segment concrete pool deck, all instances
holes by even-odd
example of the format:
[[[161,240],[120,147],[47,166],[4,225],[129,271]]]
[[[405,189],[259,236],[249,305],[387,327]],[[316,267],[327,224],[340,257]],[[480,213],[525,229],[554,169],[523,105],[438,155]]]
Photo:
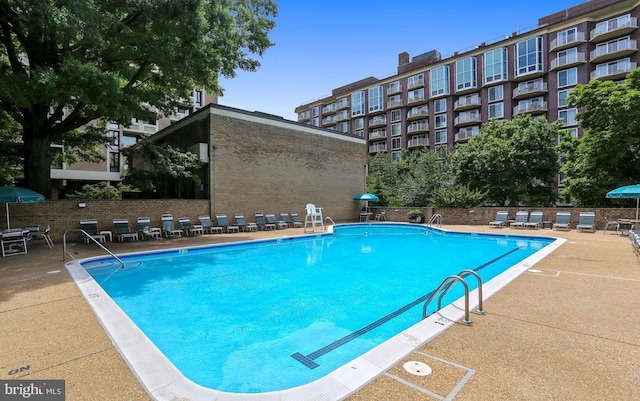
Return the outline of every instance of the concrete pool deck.
[[[640,400],[640,272],[640,266],[627,237],[606,233],[555,232],[545,229],[525,233],[566,238],[567,242],[533,267],[514,281],[485,301],[486,316],[472,315],[473,325],[457,324],[415,351],[346,399],[351,400],[529,400],[602,400],[611,399]],[[0,258],[0,333],[3,345],[0,350],[0,379],[65,379],[67,400],[146,400],[150,399],[114,346],[62,263],[62,244],[50,250],[43,244],[33,244],[28,255]],[[108,243],[108,248],[117,253],[302,234],[302,229],[289,229],[285,231],[213,235],[191,238],[118,243]],[[411,376],[401,368],[406,361],[421,361],[433,368],[430,376]],[[68,250],[78,259],[103,254],[97,246],[71,243]],[[480,226],[443,226],[451,230],[522,234],[522,230],[496,229]]]

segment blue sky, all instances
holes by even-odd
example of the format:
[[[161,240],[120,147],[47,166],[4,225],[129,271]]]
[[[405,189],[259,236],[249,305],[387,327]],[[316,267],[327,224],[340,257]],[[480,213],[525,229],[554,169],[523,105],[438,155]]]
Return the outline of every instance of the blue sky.
[[[225,93],[218,103],[250,111],[260,111],[274,114],[296,121],[295,107],[330,94],[333,89],[370,76],[382,78],[396,73],[398,54],[406,51],[412,57],[434,49],[446,57],[484,42],[493,42],[514,32],[536,28],[538,18],[585,2],[586,0],[526,1],[502,0],[399,0],[394,2],[357,0],[326,1],[290,0],[276,0],[279,10],[275,28],[271,32],[270,39],[275,45],[267,50],[260,59],[261,67],[255,72],[239,71],[236,78],[220,81]]]

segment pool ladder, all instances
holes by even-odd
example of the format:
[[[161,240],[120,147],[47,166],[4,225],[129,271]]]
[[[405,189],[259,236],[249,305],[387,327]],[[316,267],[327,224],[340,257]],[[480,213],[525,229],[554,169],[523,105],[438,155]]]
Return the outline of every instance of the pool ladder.
[[[427,226],[431,227],[433,224],[437,224],[440,228],[442,224],[442,215],[440,214],[434,214],[430,219],[427,224]]]
[[[63,237],[63,262],[66,262],[66,257],[67,253],[72,259],[75,259],[71,253],[67,252],[66,240],[66,236],[68,232],[79,232],[83,234],[85,238],[94,242],[107,253],[120,263],[120,267],[124,269],[124,262],[104,246],[101,244],[94,238],[82,229],[69,229],[64,232]]]
[[[478,273],[472,270],[466,269],[455,275],[448,276],[432,294],[430,298],[424,303],[423,310],[423,319],[428,318],[427,311],[428,306],[438,293],[442,293],[438,299],[438,309],[432,313],[435,313],[441,309],[442,301],[443,298],[453,286],[456,282],[460,282],[464,286],[465,296],[465,316],[462,322],[469,325],[472,323],[469,310],[469,287],[464,278],[465,276],[472,275],[477,279],[478,285],[478,309],[475,311],[480,314],[485,314],[486,312],[483,308],[482,285],[482,280]]]

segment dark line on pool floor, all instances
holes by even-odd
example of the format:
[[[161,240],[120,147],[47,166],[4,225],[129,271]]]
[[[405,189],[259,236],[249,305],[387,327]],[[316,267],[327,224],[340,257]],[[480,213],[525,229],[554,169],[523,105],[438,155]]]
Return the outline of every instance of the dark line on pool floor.
[[[299,352],[290,355],[291,357],[310,369],[314,369],[320,366],[315,360],[320,357],[361,336],[389,321],[430,298],[434,290],[407,304],[379,319],[331,343],[309,354],[305,355]],[[509,255],[521,248],[517,247],[473,269],[476,272]]]

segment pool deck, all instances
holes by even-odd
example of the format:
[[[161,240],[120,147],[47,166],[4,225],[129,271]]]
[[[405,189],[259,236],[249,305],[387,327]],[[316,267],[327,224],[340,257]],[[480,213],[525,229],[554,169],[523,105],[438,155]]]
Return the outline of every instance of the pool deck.
[[[457,324],[415,351],[346,399],[350,401],[394,400],[640,400],[640,261],[634,253],[627,237],[608,232],[585,233],[544,230],[524,231],[525,234],[555,236],[568,239],[558,249],[484,302],[485,315],[472,314],[473,325]],[[0,379],[66,380],[66,400],[146,400],[150,399],[109,338],[62,263],[62,247],[59,242],[51,251],[44,243],[31,245],[29,254],[0,258],[0,366]],[[288,229],[284,231],[209,235],[199,237],[106,244],[115,253],[119,253],[273,237],[301,235],[303,229]],[[71,242],[67,248],[77,259],[104,254],[97,246]],[[424,362],[434,370],[429,376],[412,376],[401,367],[408,361]],[[492,229],[482,226],[445,226],[449,230],[520,234],[524,230]]]

